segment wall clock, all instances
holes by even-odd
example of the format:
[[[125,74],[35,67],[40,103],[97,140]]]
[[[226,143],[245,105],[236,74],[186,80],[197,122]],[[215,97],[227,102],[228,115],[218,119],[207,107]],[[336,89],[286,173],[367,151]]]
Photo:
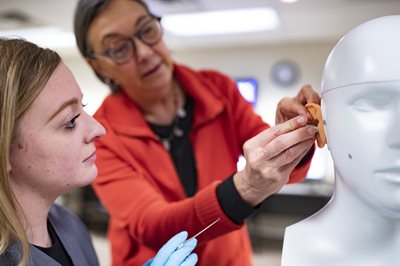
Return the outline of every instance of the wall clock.
[[[271,78],[274,83],[275,84],[280,87],[288,87],[292,86],[298,81],[299,77],[299,68],[296,63],[290,60],[280,60],[273,65],[271,69]]]

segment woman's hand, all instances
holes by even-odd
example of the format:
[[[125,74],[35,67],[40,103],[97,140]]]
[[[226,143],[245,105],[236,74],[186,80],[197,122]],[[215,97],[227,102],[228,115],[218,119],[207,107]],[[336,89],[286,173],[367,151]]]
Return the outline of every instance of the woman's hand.
[[[158,252],[155,257],[146,262],[143,266],[178,266],[176,265],[185,266],[191,266],[196,264],[198,259],[197,254],[191,253],[197,245],[197,240],[194,238],[185,243],[188,235],[189,234],[185,231],[179,233],[170,239]]]
[[[313,103],[320,104],[321,99],[318,93],[309,85],[304,85],[296,96],[292,98],[288,97],[284,98],[278,103],[276,113],[275,124],[279,124],[287,121],[290,119],[299,115],[307,116],[308,120],[312,120],[311,116],[310,116],[304,106],[308,103]]]
[[[280,190],[282,186],[288,182],[289,175],[304,156],[310,149],[314,143],[315,129],[306,126],[307,122],[307,117],[303,115],[291,119],[266,130],[245,142],[243,148],[246,161],[246,165],[244,169],[234,175],[233,180],[236,187],[243,200],[253,207],[261,203],[264,199]]]

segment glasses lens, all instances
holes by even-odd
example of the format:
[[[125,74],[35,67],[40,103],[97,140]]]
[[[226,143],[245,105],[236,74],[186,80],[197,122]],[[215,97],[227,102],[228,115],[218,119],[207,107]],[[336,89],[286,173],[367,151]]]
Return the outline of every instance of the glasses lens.
[[[113,42],[109,49],[104,53],[112,58],[117,64],[123,64],[127,62],[131,59],[134,54],[136,48],[134,42],[133,38],[136,37],[140,39],[144,43],[150,46],[157,44],[160,40],[162,36],[162,29],[160,24],[157,19],[151,19],[148,23],[143,26],[133,37],[129,37],[121,38]]]
[[[161,26],[157,20],[155,18],[141,29],[139,33],[140,39],[144,42],[149,45],[153,45],[159,42],[160,38],[161,38],[162,32]]]
[[[113,58],[116,62],[121,63],[123,63],[129,60],[132,56],[133,49],[132,45],[133,45],[131,41],[128,39],[125,39],[115,42],[109,50],[109,54],[111,58]]]

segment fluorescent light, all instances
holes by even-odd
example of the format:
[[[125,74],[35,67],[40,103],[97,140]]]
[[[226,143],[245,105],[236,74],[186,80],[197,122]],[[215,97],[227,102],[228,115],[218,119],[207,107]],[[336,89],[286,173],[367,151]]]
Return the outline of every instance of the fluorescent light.
[[[38,46],[52,49],[67,48],[71,48],[76,46],[75,38],[73,32],[68,32],[56,27],[40,27],[36,28],[29,28],[13,30],[5,31],[0,31],[0,36],[8,38],[23,38],[38,45]]]
[[[207,35],[228,34],[254,32],[276,29],[279,23],[279,19],[276,11],[270,8],[265,7],[261,8],[241,9],[230,10],[213,11],[198,13],[175,14],[162,16],[162,25],[165,30],[175,35],[186,36]]]

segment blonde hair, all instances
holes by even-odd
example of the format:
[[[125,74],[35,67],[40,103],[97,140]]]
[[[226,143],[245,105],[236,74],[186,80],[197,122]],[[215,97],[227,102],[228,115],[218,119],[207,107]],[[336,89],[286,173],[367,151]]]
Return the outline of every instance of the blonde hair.
[[[9,161],[10,147],[15,135],[19,119],[30,106],[37,97],[44,87],[54,71],[61,62],[60,56],[55,52],[51,50],[41,48],[36,45],[21,39],[8,39],[0,38],[0,130],[1,134],[0,143],[1,158],[0,165],[0,255],[4,252],[10,244],[16,241],[20,243],[21,251],[19,266],[27,265],[29,258],[29,245],[23,224],[24,215],[21,212],[17,201],[10,187],[9,180]]]

